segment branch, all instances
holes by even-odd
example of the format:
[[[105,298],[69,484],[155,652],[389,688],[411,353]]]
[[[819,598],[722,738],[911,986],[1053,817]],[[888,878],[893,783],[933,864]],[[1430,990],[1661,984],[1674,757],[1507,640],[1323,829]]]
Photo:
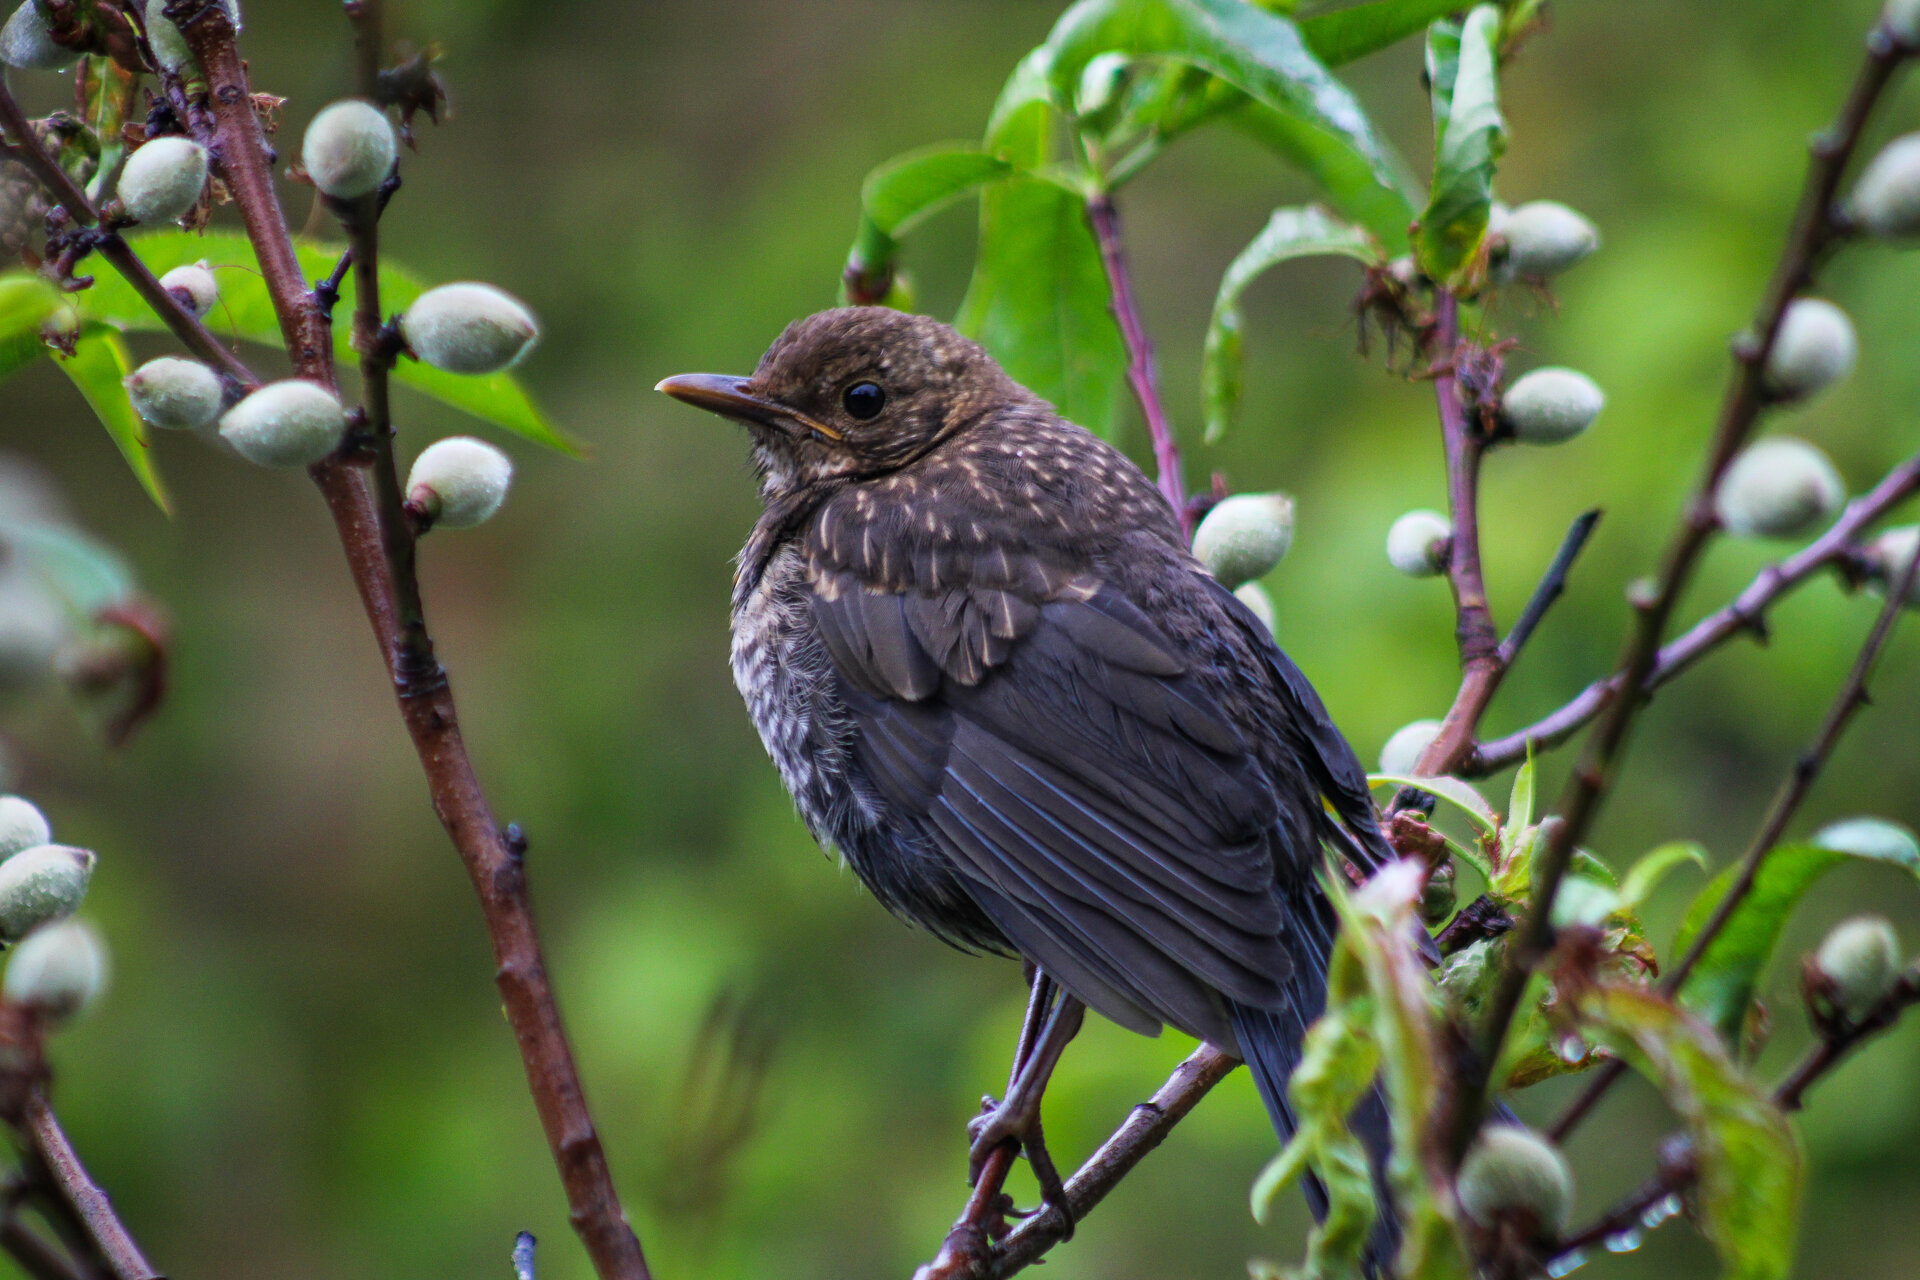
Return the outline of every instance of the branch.
[[[1133,292],[1121,237],[1117,211],[1107,191],[1096,191],[1087,201],[1088,216],[1096,237],[1112,295],[1112,306],[1128,351],[1128,378],[1142,409],[1156,458],[1158,487],[1174,511],[1184,536],[1191,536],[1193,529],[1182,473],[1180,453],[1158,391],[1152,346]]]
[[[1563,593],[1573,564],[1583,550],[1602,514],[1600,509],[1594,508],[1577,517],[1569,528],[1555,557],[1521,614],[1499,647],[1499,658],[1504,667],[1510,667],[1546,613]]]
[[[1550,933],[1550,909],[1576,848],[1584,841],[1612,780],[1612,774],[1658,659],[1667,624],[1717,524],[1712,498],[1723,473],[1749,437],[1768,399],[1763,374],[1787,306],[1811,278],[1816,262],[1842,233],[1833,211],[1839,182],[1876,103],[1907,51],[1878,26],[1868,39],[1866,58],[1836,125],[1813,142],[1809,171],[1795,223],[1753,326],[1754,333],[1735,342],[1736,369],[1721,408],[1705,467],[1663,562],[1656,592],[1636,606],[1639,615],[1618,668],[1624,696],[1611,699],[1590,736],[1557,808],[1563,821],[1555,826],[1533,865],[1533,897],[1490,998],[1477,1055],[1463,1068],[1447,1138],[1447,1152],[1456,1163],[1477,1133],[1486,1108],[1489,1073],[1523,997],[1530,971],[1544,953]]]
[[[1795,1112],[1803,1108],[1805,1093],[1867,1039],[1891,1027],[1909,1007],[1920,1002],[1920,965],[1904,970],[1881,1000],[1859,1020],[1845,1023],[1825,1033],[1774,1090],[1774,1102],[1784,1111]],[[1689,1184],[1697,1172],[1690,1159],[1663,1159],[1664,1168],[1592,1225],[1560,1241],[1550,1262],[1558,1264],[1616,1234],[1657,1224],[1679,1211],[1677,1202],[1668,1202]],[[1683,1146],[1685,1138],[1677,1134],[1661,1144],[1663,1152]]]
[[[112,264],[182,343],[200,359],[250,388],[259,381],[225,346],[164,287],[117,230],[101,229],[94,233],[92,246]],[[84,227],[101,227],[101,217],[86,195],[42,145],[4,81],[0,79],[0,129],[14,138],[11,155],[30,170],[74,222]]]
[[[1867,680],[1890,640],[1895,625],[1911,594],[1920,568],[1920,555],[1914,556],[1888,584],[1886,599],[1846,678],[1835,697],[1813,742],[1800,754],[1775,795],[1760,826],[1740,860],[1734,880],[1680,961],[1668,972],[1661,986],[1662,995],[1675,998],[1701,959],[1754,888],[1761,865],[1775,847],[1812,788],[1853,717],[1868,703]],[[1554,1141],[1563,1141],[1625,1070],[1624,1062],[1611,1062],[1574,1101],[1552,1129]]]
[[[1855,550],[1861,532],[1920,490],[1920,455],[1897,466],[1870,491],[1853,500],[1830,529],[1799,552],[1761,571],[1733,602],[1705,618],[1680,637],[1662,647],[1642,690],[1649,695],[1725,642],[1745,632],[1764,637],[1766,613],[1777,600],[1807,582],[1824,569],[1843,566]],[[1454,770],[1458,776],[1481,777],[1525,760],[1530,742],[1535,750],[1560,744],[1601,712],[1621,686],[1622,675],[1616,674],[1593,683],[1568,703],[1529,727],[1482,745]]]
[[[1239,1059],[1205,1043],[1185,1059],[1150,1100],[1135,1107],[1127,1119],[1064,1185],[1075,1222],[1083,1220],[1149,1151],[1156,1148],[1212,1087],[1241,1063]],[[989,1254],[950,1260],[945,1253],[917,1271],[914,1280],[1003,1280],[1037,1261],[1071,1232],[1068,1224],[1057,1209],[1046,1207],[1019,1225]]]
[[[91,1249],[109,1269],[115,1280],[160,1280],[159,1274],[149,1263],[114,1212],[106,1194],[92,1181],[58,1122],[43,1092],[35,1087],[26,1100],[20,1127],[31,1157],[52,1188],[62,1209],[70,1213],[83,1232]]]
[[[310,469],[333,515],[357,588],[394,677],[399,708],[425,772],[435,807],[476,888],[498,965],[496,982],[523,1058],[533,1098],[567,1193],[573,1223],[603,1280],[643,1280],[650,1275],[641,1247],[618,1200],[547,975],[526,888],[523,840],[510,840],[491,813],[461,736],[451,690],[444,677],[421,679],[400,660],[405,601],[418,598],[410,564],[397,567],[386,553],[390,536],[364,471],[338,455]],[[216,125],[217,160],[237,200],[298,374],[335,387],[329,317],[302,277],[273,184],[268,150],[257,119],[225,4],[218,0],[172,0],[166,14],[180,26],[208,77]]]
[[[1455,760],[1471,749],[1476,728],[1506,672],[1486,592],[1479,547],[1478,482],[1485,441],[1461,397],[1459,364],[1464,350],[1460,341],[1458,298],[1446,290],[1436,291],[1436,373],[1434,383],[1445,457],[1450,521],[1453,529],[1448,554],[1448,579],[1455,600],[1457,641],[1462,667],[1462,682],[1438,734],[1422,754],[1414,773],[1428,776],[1447,773]]]

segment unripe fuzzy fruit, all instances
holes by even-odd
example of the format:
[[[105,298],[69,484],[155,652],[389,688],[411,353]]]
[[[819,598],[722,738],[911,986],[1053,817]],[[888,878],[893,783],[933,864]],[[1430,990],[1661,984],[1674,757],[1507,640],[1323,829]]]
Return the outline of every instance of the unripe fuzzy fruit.
[[[1831,998],[1833,1005],[1854,1021],[1868,1013],[1891,989],[1901,961],[1897,935],[1888,920],[1878,916],[1861,916],[1841,922],[1825,937],[1815,955],[1812,965],[1826,985],[1822,995]]]
[[[142,419],[156,427],[168,429],[197,429],[215,420],[219,415],[224,397],[224,388],[217,374],[207,366],[185,357],[159,357],[141,366],[124,380],[131,404]]]
[[[178,221],[195,207],[204,189],[208,172],[208,157],[204,148],[190,139],[172,135],[151,139],[134,151],[126,162],[119,185],[119,195],[126,212],[140,223],[156,225]]]
[[[1530,1215],[1541,1237],[1557,1237],[1566,1227],[1573,1205],[1573,1181],[1570,1169],[1558,1149],[1544,1139],[1515,1125],[1491,1125],[1483,1131],[1463,1161],[1455,1186],[1460,1206],[1475,1222],[1489,1227],[1505,1215],[1522,1212]]]
[[[1715,499],[1716,510],[1729,532],[1742,536],[1787,537],[1801,533],[1838,510],[1847,496],[1844,482],[1830,460],[1817,447],[1797,438],[1781,436],[1759,441],[1734,459],[1721,480]]]
[[[473,527],[492,517],[504,502],[512,478],[512,463],[503,451],[471,437],[453,437],[434,442],[417,457],[407,479],[407,501],[427,516],[435,526],[451,528]]]
[[[1396,777],[1412,777],[1420,758],[1438,736],[1442,727],[1441,720],[1417,720],[1404,726],[1391,735],[1381,750],[1379,761],[1379,773]]]
[[[219,290],[217,281],[205,261],[171,269],[160,278],[160,284],[176,297],[189,312],[197,318],[205,316],[219,301]]]
[[[50,824],[36,806],[21,796],[0,796],[0,860],[26,849],[50,843],[52,837]]]
[[[1414,577],[1429,577],[1444,572],[1448,564],[1452,527],[1446,516],[1432,510],[1420,509],[1404,513],[1390,527],[1386,542],[1386,555],[1393,568]]]
[[[1790,303],[1784,314],[1765,368],[1768,389],[1781,398],[1794,399],[1810,396],[1844,377],[1851,371],[1857,356],[1857,340],[1854,327],[1844,311],[1831,302],[1816,298],[1800,298]]]
[[[144,14],[148,44],[161,69],[175,76],[184,76],[198,65],[189,45],[175,23],[164,15],[164,8],[168,0],[147,0]]]
[[[1243,584],[1234,591],[1234,596],[1256,616],[1270,634],[1275,631],[1277,617],[1271,597],[1264,587],[1257,580]]]
[[[1882,14],[1882,21],[1893,36],[1907,46],[1920,46],[1920,0],[1889,0]]]
[[[1808,842],[1814,846],[1896,864],[1911,864],[1920,845],[1913,832],[1902,825],[1877,817],[1861,816],[1829,823],[1811,836]]]
[[[96,931],[84,922],[69,919],[39,927],[22,940],[9,959],[1,988],[10,1003],[36,1007],[55,1019],[66,1019],[84,1011],[97,999],[107,983],[108,967],[106,947]]]
[[[1884,584],[1886,590],[1892,590],[1906,573],[1916,554],[1920,552],[1920,524],[1887,528],[1867,546],[1867,555]],[[1909,605],[1920,604],[1920,578],[1916,578],[1910,587],[1906,601]]]
[[[52,674],[57,653],[72,631],[66,608],[41,581],[23,571],[0,567],[0,691],[37,687]]]
[[[1894,239],[1920,235],[1920,132],[1899,137],[1886,145],[1864,170],[1854,186],[1849,205],[1851,216],[1866,230],[1881,238]]]
[[[387,177],[397,160],[397,135],[383,111],[366,101],[351,99],[332,103],[315,116],[303,137],[302,162],[315,186],[326,196],[349,201],[373,193]]]
[[[451,372],[473,374],[492,373],[510,366],[522,357],[538,337],[538,323],[520,302],[502,291],[483,283],[465,282],[436,287],[422,294],[403,314],[400,327],[410,349],[425,363]]]
[[[1523,375],[1504,392],[1501,405],[1502,416],[1517,439],[1527,443],[1550,444],[1568,440],[1587,430],[1606,404],[1604,393],[1588,376],[1571,369],[1546,366]]]
[[[43,923],[70,915],[84,898],[96,860],[93,852],[63,845],[43,844],[20,852],[0,863],[0,943],[12,944]]]
[[[1293,534],[1294,501],[1284,493],[1236,494],[1216,504],[1201,522],[1193,538],[1193,553],[1216,579],[1231,589],[1266,575],[1276,567],[1290,546]]]
[[[316,383],[298,378],[273,382],[253,392],[227,412],[220,421],[220,435],[246,459],[260,465],[274,467],[308,466],[331,453],[339,444],[345,428],[345,413],[335,395]]]
[[[1554,276],[1572,267],[1596,251],[1599,245],[1599,236],[1593,225],[1576,211],[1561,203],[1542,200],[1523,204],[1509,211],[1501,223],[1500,231],[1508,244],[1504,270],[1513,275],[1536,279]]]
[[[79,52],[60,45],[53,40],[47,19],[34,0],[24,0],[0,30],[0,63],[23,69],[61,71],[73,67],[82,56]]]

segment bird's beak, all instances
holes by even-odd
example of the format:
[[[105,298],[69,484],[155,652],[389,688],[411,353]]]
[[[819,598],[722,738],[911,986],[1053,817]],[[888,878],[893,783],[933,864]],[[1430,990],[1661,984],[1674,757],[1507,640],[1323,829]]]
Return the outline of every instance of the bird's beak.
[[[683,374],[662,379],[655,389],[683,402],[729,418],[799,435],[812,433],[835,442],[844,439],[842,433],[788,407],[752,394],[747,389],[750,379],[734,376],[710,374]]]

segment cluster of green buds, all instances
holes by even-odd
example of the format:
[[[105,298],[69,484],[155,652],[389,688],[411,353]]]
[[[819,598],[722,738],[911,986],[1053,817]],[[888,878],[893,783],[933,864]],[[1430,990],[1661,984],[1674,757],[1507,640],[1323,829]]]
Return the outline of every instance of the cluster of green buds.
[[[49,1019],[67,1018],[91,1005],[105,985],[107,970],[105,947],[91,927],[70,918],[85,896],[96,860],[92,851],[55,843],[51,827],[39,809],[22,797],[0,795],[0,945],[14,947],[0,990],[10,1003],[33,1006]]]
[[[154,428],[217,431],[239,457],[275,469],[311,466],[338,450],[345,439],[348,414],[334,390],[306,378],[288,378],[242,392],[205,363],[179,356],[166,356],[144,363],[124,380],[134,410]],[[397,319],[395,328],[407,351],[425,363],[450,372],[480,375],[500,372],[519,361],[537,341],[540,326],[525,305],[493,286],[465,281],[423,291]],[[384,110],[371,103],[351,98],[330,104],[316,115],[303,137],[302,160],[310,179],[343,217],[352,216],[343,206],[372,196],[393,171],[398,156],[397,135]],[[499,450],[475,440],[456,437],[423,450],[407,486],[409,505],[420,526],[468,527],[488,519],[505,500],[512,464]],[[161,137],[142,145],[130,158],[120,184],[126,214],[144,223],[182,218],[197,202],[206,180],[205,151],[185,138]],[[169,270],[161,282],[186,311],[199,318],[213,309],[221,296],[213,273],[204,262]],[[161,46],[179,34],[157,9],[148,15],[148,37],[164,60]]]

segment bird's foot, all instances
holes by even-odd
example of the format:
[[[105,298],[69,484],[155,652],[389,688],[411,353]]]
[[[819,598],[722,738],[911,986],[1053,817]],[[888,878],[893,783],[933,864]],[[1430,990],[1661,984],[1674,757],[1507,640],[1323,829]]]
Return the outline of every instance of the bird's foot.
[[[1065,1239],[1073,1234],[1075,1220],[1063,1181],[1045,1143],[1038,1096],[1025,1099],[1011,1097],[1003,1104],[989,1095],[982,1098],[982,1113],[967,1124],[970,1140],[969,1184],[977,1183],[990,1156],[1000,1147],[1009,1145],[1026,1157],[1040,1187],[1043,1206],[1057,1209],[1065,1223]],[[1012,1216],[1026,1217],[1041,1211],[1008,1209]]]

